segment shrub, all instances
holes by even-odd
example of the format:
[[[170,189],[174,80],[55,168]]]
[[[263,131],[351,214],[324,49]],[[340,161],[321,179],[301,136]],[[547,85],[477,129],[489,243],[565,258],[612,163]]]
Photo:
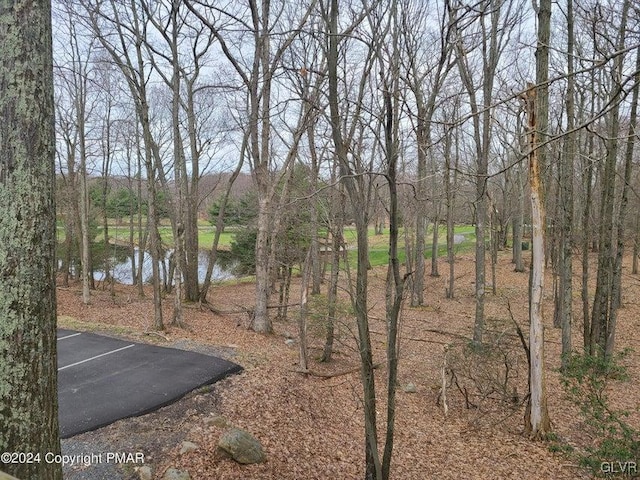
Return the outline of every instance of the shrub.
[[[637,462],[640,457],[640,432],[634,429],[626,422],[627,412],[611,408],[607,388],[612,381],[629,381],[625,367],[620,363],[629,351],[625,351],[612,358],[608,359],[600,355],[572,355],[568,363],[563,378],[563,384],[571,399],[580,409],[586,428],[586,432],[594,439],[594,444],[585,448],[583,452],[578,453],[579,461],[581,465],[591,470],[594,475],[605,475],[610,478],[613,472],[603,468],[603,465],[625,465],[629,462]]]

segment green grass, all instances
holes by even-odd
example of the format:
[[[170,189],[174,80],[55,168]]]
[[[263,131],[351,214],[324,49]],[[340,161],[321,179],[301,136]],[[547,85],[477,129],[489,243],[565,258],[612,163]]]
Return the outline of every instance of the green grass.
[[[387,227],[382,234],[376,235],[373,226],[368,229],[369,251],[370,266],[388,265],[388,253],[389,231]],[[465,241],[455,246],[455,253],[463,253],[472,250],[475,243],[475,227],[471,225],[460,225],[455,227],[455,233],[465,235]],[[215,229],[208,221],[199,221],[199,246],[204,249],[208,249],[212,246]],[[351,265],[355,267],[357,253],[355,249],[357,241],[355,227],[345,227],[343,235],[349,251],[348,256]],[[115,221],[111,221],[109,227],[109,234],[112,239],[128,242],[129,236],[129,229],[128,220],[124,219],[122,223],[116,225]],[[167,220],[162,220],[159,231],[163,244],[169,247],[173,247],[173,235],[171,227]],[[229,250],[235,234],[232,227],[222,233],[219,242],[219,249]],[[446,227],[442,226],[439,229],[439,241],[438,256],[446,256]],[[405,262],[404,235],[404,230],[400,228],[399,237],[399,257],[401,262]],[[425,251],[425,259],[431,259],[431,253],[432,227],[430,225],[426,235],[427,247]],[[65,234],[64,228],[61,222],[57,224],[58,241],[63,242]],[[134,240],[138,239],[138,231],[134,225]],[[102,239],[102,228],[99,228],[97,239]]]
[[[199,236],[198,236],[200,248],[206,249],[210,249],[213,242],[215,232],[215,228],[207,223],[203,224],[199,222]],[[129,225],[124,223],[117,225],[112,222],[109,226],[109,235],[110,239],[125,242],[129,242],[130,229]],[[170,247],[174,245],[173,233],[170,225],[162,224],[158,229],[161,238],[164,245]],[[229,249],[234,236],[232,229],[221,234],[218,246],[219,249]],[[64,225],[57,225],[57,238],[58,242],[64,241],[65,237]],[[100,226],[95,240],[101,240],[103,237],[102,229]],[[138,241],[138,229],[134,224],[134,242]]]
[[[389,237],[389,232],[386,228],[382,235],[375,235],[374,229],[370,228],[368,233],[369,245],[369,259],[371,266],[387,265],[389,261],[388,247]],[[454,227],[454,233],[465,235],[465,239],[462,243],[455,245],[454,250],[456,254],[467,252],[472,250],[475,244],[475,227],[468,225]],[[447,252],[446,245],[446,227],[440,227],[438,234],[439,247],[438,248],[438,256],[445,256]],[[404,231],[400,228],[399,235],[399,250],[398,254],[400,261],[404,263],[406,261],[404,237]],[[355,247],[356,241],[356,237],[355,228],[349,227],[345,229],[345,240],[350,247]],[[425,259],[431,259],[431,244],[433,232],[431,227],[427,231],[426,240]],[[351,266],[355,268],[357,256],[356,250],[349,250],[348,257]]]

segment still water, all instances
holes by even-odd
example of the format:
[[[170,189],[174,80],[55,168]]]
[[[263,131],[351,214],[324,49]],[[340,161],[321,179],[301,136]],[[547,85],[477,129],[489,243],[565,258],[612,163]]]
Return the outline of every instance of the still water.
[[[109,271],[114,279],[119,283],[127,285],[133,285],[133,280],[131,264],[130,249],[126,249],[128,253],[122,256],[122,250],[118,247],[119,255],[109,255]],[[235,278],[234,269],[235,265],[231,261],[229,265],[222,266],[219,258],[212,272],[212,281],[221,281]],[[198,272],[199,282],[203,282],[206,274],[209,252],[205,251],[200,251],[198,257]],[[152,263],[150,253],[144,252],[143,275],[143,279],[145,283],[151,281],[152,271]],[[105,280],[106,275],[104,263],[101,269],[94,270],[94,279],[97,281]],[[168,273],[169,268],[169,258],[172,252],[168,251],[164,260],[164,264]],[[139,250],[136,246],[135,251],[136,268],[138,268]]]

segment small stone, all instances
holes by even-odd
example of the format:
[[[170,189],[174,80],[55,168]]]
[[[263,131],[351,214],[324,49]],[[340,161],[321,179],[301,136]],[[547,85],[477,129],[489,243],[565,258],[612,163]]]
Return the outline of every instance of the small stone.
[[[237,463],[246,464],[260,463],[266,461],[266,456],[259,441],[249,433],[243,429],[233,428],[223,434],[220,439],[218,445],[221,449],[228,453]]]
[[[166,480],[192,480],[188,472],[183,470],[179,470],[174,468],[169,468],[161,479]]]
[[[151,467],[147,465],[143,466],[138,469],[138,475],[140,480],[152,480],[153,477]]]
[[[295,340],[289,338],[285,340],[285,344],[289,346],[290,346],[295,344]]]
[[[206,426],[215,426],[221,428],[226,428],[230,426],[229,421],[225,417],[218,415],[213,415],[206,417],[203,421]]]
[[[415,384],[410,382],[402,388],[405,393],[416,393],[417,391],[416,385]]]
[[[197,444],[187,441],[183,441],[181,445],[180,455],[181,455],[192,452],[198,449],[199,448]]]

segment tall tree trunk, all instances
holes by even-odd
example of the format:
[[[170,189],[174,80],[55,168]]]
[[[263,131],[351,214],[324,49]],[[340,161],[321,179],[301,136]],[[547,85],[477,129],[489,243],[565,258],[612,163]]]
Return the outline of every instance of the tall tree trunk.
[[[532,226],[532,266],[530,292],[529,386],[530,393],[525,422],[525,429],[531,438],[544,438],[551,429],[551,424],[547,406],[544,348],[544,329],[542,304],[544,292],[545,221],[544,206],[542,198],[543,188],[541,181],[541,167],[543,163],[545,147],[542,143],[546,140],[548,121],[548,85],[551,0],[541,0],[538,9],[538,29],[536,55],[536,87],[527,91],[527,104],[530,141],[529,168],[529,178],[531,194]]]
[[[181,77],[178,48],[178,14],[179,4],[176,0],[172,0],[170,14],[170,41],[172,74],[170,84],[172,95],[171,109],[174,165],[175,197],[173,229],[175,242],[174,249],[175,268],[173,280],[175,285],[174,306],[171,324],[180,327],[184,326],[182,307],[183,284],[186,274],[185,235],[185,220],[188,216],[188,210],[185,199],[188,190],[185,154],[182,140],[180,111],[181,107]],[[195,288],[197,293],[197,270],[196,269]],[[188,283],[193,284],[193,278],[190,278]]]
[[[566,99],[567,129],[569,133],[564,140],[564,151],[559,165],[560,173],[560,203],[562,211],[560,218],[561,226],[559,261],[559,294],[557,298],[560,325],[562,330],[562,369],[566,368],[572,349],[571,335],[572,329],[572,303],[573,299],[572,280],[573,273],[572,256],[574,208],[573,203],[573,189],[575,146],[575,135],[572,131],[575,125],[575,80],[573,63],[574,59],[573,0],[567,0],[567,61],[568,71]]]
[[[330,123],[333,142],[345,188],[352,204],[362,206],[355,212],[355,219],[357,243],[357,261],[356,284],[353,302],[358,332],[358,338],[361,367],[361,377],[363,388],[363,398],[365,433],[365,478],[371,480],[375,478],[380,480],[381,464],[377,446],[376,396],[373,357],[368,318],[367,296],[368,292],[368,216],[361,177],[355,178],[351,169],[346,145],[342,133],[342,122],[339,108],[338,89],[338,44],[340,38],[338,34],[338,0],[331,0],[328,15],[329,42],[327,55],[328,77],[328,100],[330,112]]]
[[[464,45],[459,38],[456,44],[458,69],[469,98],[473,125],[473,134],[475,146],[476,161],[475,184],[475,197],[474,202],[476,219],[475,232],[476,236],[475,255],[475,315],[473,331],[473,341],[475,345],[482,345],[485,319],[486,255],[485,237],[486,233],[488,164],[493,119],[491,106],[493,95],[493,89],[500,52],[498,35],[500,21],[501,5],[497,5],[495,8],[481,12],[479,18],[482,29],[482,48],[485,53],[483,60],[482,79],[482,109],[478,103],[477,91],[467,57]],[[487,16],[490,23],[488,31],[486,26]]]
[[[199,301],[203,303],[207,303],[207,296],[211,281],[213,271],[217,258],[218,248],[220,237],[224,229],[225,210],[230,196],[232,187],[240,173],[244,163],[244,158],[246,151],[247,136],[245,134],[238,163],[228,180],[225,192],[220,203],[220,207],[216,221],[214,237],[208,258],[207,269],[200,293]]]
[[[629,116],[629,127],[626,144],[622,192],[617,221],[617,244],[613,270],[608,330],[605,342],[605,358],[612,358],[614,352],[617,317],[617,312],[621,302],[621,295],[622,265],[624,250],[626,217],[633,164],[635,141],[637,133],[636,129],[637,121],[638,97],[640,85],[640,48],[637,48],[635,81],[633,89],[631,108]]]
[[[269,333],[272,331],[272,325],[269,317],[267,308],[270,291],[269,241],[271,220],[270,209],[270,202],[265,192],[259,202],[259,209],[257,223],[257,232],[255,253],[256,263],[256,303],[254,311],[253,328],[256,332]]]
[[[87,165],[86,164],[87,158],[86,143],[84,95],[82,93],[81,98],[76,98],[76,105],[77,127],[79,135],[79,196],[78,200],[79,204],[81,239],[80,240],[81,251],[82,279],[82,299],[84,304],[90,304],[90,289],[92,284],[91,243],[89,228],[89,201]]]
[[[101,138],[103,160],[102,165],[101,206],[103,213],[103,231],[104,253],[104,262],[105,280],[109,283],[110,295],[115,298],[115,282],[111,274],[111,264],[109,252],[109,226],[107,210],[107,201],[109,190],[109,179],[111,171],[112,155],[111,130],[111,112],[112,108],[110,96],[108,96],[106,108],[106,115],[104,121],[102,139]]]
[[[606,156],[602,180],[602,193],[600,211],[600,221],[598,263],[596,290],[593,305],[590,338],[590,354],[595,355],[604,355],[607,347],[607,339],[615,334],[615,318],[612,323],[611,313],[615,310],[615,299],[612,292],[615,263],[616,249],[614,245],[614,238],[617,231],[614,227],[614,208],[615,200],[616,168],[619,145],[618,138],[620,127],[620,104],[622,92],[622,87],[616,83],[608,99],[612,105],[608,118],[608,137],[606,141]],[[624,1],[621,22],[616,43],[616,50],[620,53],[624,49],[627,21],[630,4],[629,0]],[[622,77],[624,60],[624,54],[619,54],[614,61],[614,68],[611,73],[612,79],[616,82]]]
[[[529,386],[530,392],[525,419],[525,429],[531,438],[543,438],[551,429],[547,406],[544,364],[544,331],[542,305],[544,286],[544,208],[542,201],[542,188],[540,176],[540,167],[537,157],[537,150],[539,139],[537,133],[536,114],[538,110],[536,99],[536,92],[532,87],[527,93],[530,137],[529,176],[531,195],[532,223],[532,269],[530,279],[530,299],[529,314],[530,324],[529,365]],[[542,40],[539,40],[539,48]],[[545,8],[541,5],[540,9]]]
[[[524,187],[523,174],[520,166],[518,166],[516,175],[517,175],[516,183],[517,187],[517,209],[513,221],[513,226],[512,230],[513,234],[513,261],[515,265],[514,271],[518,272],[524,272],[524,264],[522,254],[523,231],[524,223]]]
[[[111,37],[104,35],[101,30],[103,21],[107,20],[111,21],[116,13],[100,10],[109,6],[101,4],[94,5],[84,4],[92,27],[101,44],[118,66],[126,79],[130,91],[134,100],[139,127],[142,131],[148,207],[147,218],[149,229],[149,242],[152,265],[152,280],[154,296],[154,313],[153,328],[160,330],[164,328],[163,319],[159,263],[162,255],[160,237],[158,231],[157,198],[156,186],[157,178],[157,169],[160,157],[159,149],[154,140],[151,128],[147,90],[147,74],[142,48],[146,26],[145,20],[136,7],[130,10],[130,25],[123,25],[114,21],[113,25],[120,43],[116,42],[110,43]],[[115,45],[126,44],[125,37],[130,34],[136,35],[136,41],[131,53],[126,49],[120,51]],[[113,4],[110,8],[117,8]],[[139,263],[141,270],[143,263]]]
[[[587,170],[585,176],[586,192],[582,217],[582,256],[581,294],[583,317],[583,344],[585,352],[590,353],[591,349],[590,344],[591,330],[589,290],[589,265],[590,223],[590,209],[592,201],[593,160],[589,154]]]
[[[446,290],[446,297],[450,299],[455,298],[454,290],[455,280],[455,223],[454,219],[456,191],[457,187],[457,174],[459,149],[458,138],[455,139],[455,159],[453,168],[451,164],[451,142],[453,133],[453,129],[449,128],[445,135],[445,182],[447,235],[447,260],[449,268],[449,273],[448,286]],[[453,181],[451,173],[453,169]]]
[[[490,250],[491,284],[492,294],[496,296],[497,290],[497,284],[496,269],[499,238],[498,229],[496,225],[498,223],[496,207],[493,199],[490,196],[489,201],[490,212],[489,213],[489,246]]]
[[[55,188],[55,148],[51,11],[50,3],[16,0],[0,4],[0,110],[2,114],[0,133],[0,290],[0,376],[0,451],[39,454],[40,461],[7,462],[3,456],[0,469],[21,479],[62,479],[61,463],[44,461],[45,454],[60,454],[57,393],[56,338],[56,281],[55,255],[56,233]]]
[[[319,221],[318,202],[313,201],[310,206],[311,252],[311,284],[312,282],[311,295],[319,295],[321,291],[321,265],[319,247],[319,237],[318,233],[319,227]],[[310,195],[315,195],[318,189],[319,161],[315,143],[315,130],[313,121],[308,121],[307,133],[311,163],[311,172]],[[313,105],[306,103],[305,108],[310,109]]]
[[[640,255],[640,216],[636,217],[634,240],[633,247],[632,270],[632,274],[638,274],[638,258]]]
[[[433,277],[439,277],[438,262],[439,237],[440,209],[440,205],[434,208],[435,214],[433,225],[432,239],[431,250],[431,271],[430,275]]]
[[[383,480],[389,480],[394,441],[396,411],[396,395],[399,354],[398,336],[400,316],[404,287],[404,279],[401,275],[398,251],[399,227],[400,219],[398,203],[397,178],[397,171],[399,136],[399,78],[397,2],[394,0],[392,5],[393,27],[393,51],[390,68],[390,81],[385,83],[383,94],[385,107],[385,154],[387,162],[387,177],[389,192],[389,262],[387,278],[386,318],[387,322],[387,403],[386,430],[384,450],[381,468],[381,476]],[[434,227],[437,236],[438,225],[436,220]]]
[[[302,281],[300,297],[300,309],[298,319],[299,355],[299,366],[301,371],[306,372],[308,368],[307,330],[307,322],[309,310],[308,303],[308,287],[312,268],[311,249],[309,249],[304,262],[302,274]]]
[[[425,249],[426,244],[427,214],[425,196],[426,198],[426,156],[425,152],[427,140],[422,138],[428,135],[424,133],[419,133],[424,129],[421,125],[423,121],[420,117],[418,120],[417,140],[418,144],[418,155],[417,205],[415,233],[414,256],[414,270],[412,286],[411,306],[420,306],[424,304]]]
[[[439,231],[442,201],[438,186],[437,168],[434,156],[435,155],[431,154],[432,186],[433,222],[433,227],[431,247],[431,269],[430,276],[435,277],[439,277],[438,264]]]
[[[331,219],[335,220],[329,224],[329,230],[332,240],[331,248],[332,258],[331,268],[327,296],[326,337],[321,362],[330,362],[333,352],[333,346],[335,335],[335,326],[337,309],[338,289],[338,284],[340,268],[340,260],[344,246],[343,235],[346,198],[342,184],[333,190],[331,197]],[[331,184],[336,184],[336,163],[332,171],[332,175]]]
[[[147,249],[147,242],[149,227],[149,219],[148,214],[144,231],[142,220],[143,215],[142,184],[142,155],[140,141],[141,136],[139,130],[139,122],[136,120],[136,149],[137,171],[137,218],[138,240],[138,269],[136,275],[136,282],[139,298],[145,297],[144,288],[144,263],[145,253]]]

